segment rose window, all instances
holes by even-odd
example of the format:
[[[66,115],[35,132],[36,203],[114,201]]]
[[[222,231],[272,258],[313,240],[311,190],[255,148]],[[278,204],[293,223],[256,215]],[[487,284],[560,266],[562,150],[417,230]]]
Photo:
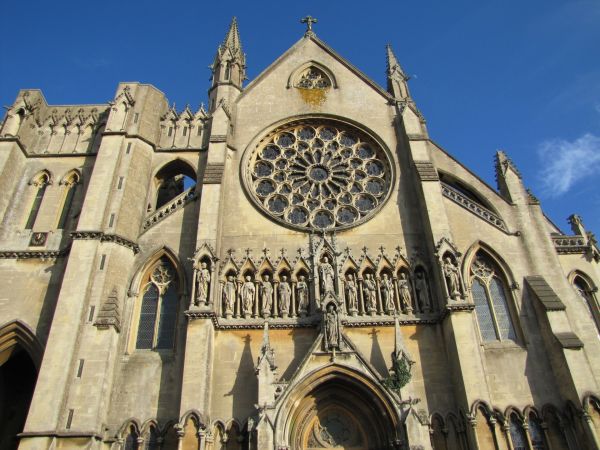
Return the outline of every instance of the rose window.
[[[382,148],[364,133],[353,127],[330,121],[308,121],[284,126],[267,135],[249,157],[249,169],[245,175],[246,186],[261,209],[279,221],[296,228],[307,229],[335,229],[346,228],[359,224],[371,217],[389,195],[391,181],[391,172],[389,160]]]

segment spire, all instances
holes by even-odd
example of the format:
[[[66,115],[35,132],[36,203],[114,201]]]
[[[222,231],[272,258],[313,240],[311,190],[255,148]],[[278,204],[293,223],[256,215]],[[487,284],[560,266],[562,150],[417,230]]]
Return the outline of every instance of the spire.
[[[407,82],[409,79],[400,65],[394,53],[390,44],[386,44],[387,62],[387,71],[386,69],[387,79],[388,91],[398,99],[406,99],[410,97],[410,94],[408,90]]]
[[[229,30],[222,44],[222,47],[226,47],[233,50],[237,50],[241,51],[241,42],[238,29],[237,21],[236,17],[233,17],[230,26]]]
[[[210,68],[212,72],[213,87],[220,84],[232,84],[240,89],[245,78],[245,56],[243,52],[238,28],[237,19],[233,17],[228,31],[223,41],[218,47],[214,60]]]

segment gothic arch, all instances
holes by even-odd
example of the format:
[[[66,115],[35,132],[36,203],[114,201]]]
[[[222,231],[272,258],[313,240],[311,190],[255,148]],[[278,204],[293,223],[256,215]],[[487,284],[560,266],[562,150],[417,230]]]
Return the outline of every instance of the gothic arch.
[[[470,184],[453,174],[444,171],[438,170],[438,174],[441,182],[446,184],[459,192],[472,201],[479,204],[500,217],[499,213],[493,205],[479,191]]]
[[[336,90],[339,86],[337,80],[333,72],[328,68],[324,65],[314,60],[310,60],[302,64],[292,71],[288,79],[286,87],[289,88],[295,87],[297,81],[299,76],[304,70],[314,67],[325,75],[328,79],[331,86]]]
[[[462,262],[462,275],[464,280],[469,280],[469,273],[471,265],[476,255],[481,251],[483,252],[495,262],[497,266],[501,269],[505,279],[509,287],[513,285],[516,281],[510,266],[506,263],[504,258],[491,246],[481,240],[477,240],[471,245],[465,253]]]
[[[152,177],[152,185],[149,191],[148,206],[148,211],[155,210],[168,203],[176,197],[187,190],[185,186],[186,182],[196,184],[197,182],[197,176],[195,167],[188,161],[179,158],[175,158],[156,169]]]
[[[19,346],[25,350],[38,370],[41,364],[43,352],[43,348],[34,332],[24,323],[18,320],[14,320],[0,326],[0,366],[9,359],[16,346]]]
[[[31,177],[28,183],[29,185],[38,186],[42,184],[52,184],[53,180],[53,178],[52,174],[49,170],[45,169],[43,169],[39,171],[32,177]]]
[[[319,428],[327,427],[328,414],[337,415],[338,419],[348,429],[352,428],[347,444],[356,448],[393,448],[394,443],[401,442],[403,434],[403,422],[399,412],[388,395],[375,380],[354,369],[333,363],[310,373],[303,378],[292,383],[293,387],[283,394],[280,402],[281,406],[275,418],[275,445],[288,445],[291,450],[303,449],[310,439],[312,427],[317,423]]]
[[[175,252],[167,246],[163,246],[150,253],[145,252],[139,255],[137,259],[139,261],[129,284],[129,291],[128,295],[133,296],[138,295],[142,279],[147,270],[162,257],[164,256],[170,260],[177,272],[179,282],[178,287],[180,295],[186,295],[188,291],[185,271]]]

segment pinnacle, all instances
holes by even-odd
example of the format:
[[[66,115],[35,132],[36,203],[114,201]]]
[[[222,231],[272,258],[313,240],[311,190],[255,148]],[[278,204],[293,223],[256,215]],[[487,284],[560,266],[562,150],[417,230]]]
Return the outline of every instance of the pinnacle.
[[[233,50],[241,50],[241,42],[236,17],[233,17],[227,34],[223,42],[222,46],[229,48]]]
[[[386,44],[387,58],[387,73],[388,77],[392,76],[395,72],[396,73],[400,74],[404,79],[408,79],[405,74],[396,57],[390,44]]]

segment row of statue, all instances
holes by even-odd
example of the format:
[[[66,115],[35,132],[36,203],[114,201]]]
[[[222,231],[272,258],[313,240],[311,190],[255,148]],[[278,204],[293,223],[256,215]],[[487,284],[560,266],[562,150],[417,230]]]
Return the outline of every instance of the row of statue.
[[[309,288],[305,275],[300,275],[297,282],[293,283],[294,289],[286,275],[282,275],[280,281],[274,285],[269,274],[264,274],[261,281],[253,281],[251,275],[246,275],[243,282],[237,281],[235,275],[228,275],[222,289],[223,313],[224,317],[229,318],[234,316],[247,318],[261,316],[266,318],[279,316],[283,318],[294,317],[298,315],[302,317],[308,315],[309,303]]]
[[[331,293],[337,298],[344,313],[354,316],[363,315],[406,313],[429,313],[433,311],[430,288],[425,271],[417,269],[412,277],[407,271],[400,272],[398,277],[394,277],[391,273],[383,272],[380,277],[368,272],[361,277],[350,271],[346,272],[342,281],[342,291],[339,299],[335,287],[335,271],[326,255],[318,265],[318,277],[320,298],[324,301],[326,294]],[[267,273],[256,279],[247,273],[241,281],[233,273],[229,273],[221,284],[221,297],[222,315],[227,318],[236,317],[303,317],[310,313],[310,288],[308,275],[298,275],[297,281],[291,282],[288,275],[281,275],[277,282]],[[208,305],[211,280],[211,274],[206,262],[201,262],[194,265],[196,276],[194,306]],[[450,258],[443,259],[442,268],[448,294],[451,299],[458,299],[463,293],[459,269]]]

